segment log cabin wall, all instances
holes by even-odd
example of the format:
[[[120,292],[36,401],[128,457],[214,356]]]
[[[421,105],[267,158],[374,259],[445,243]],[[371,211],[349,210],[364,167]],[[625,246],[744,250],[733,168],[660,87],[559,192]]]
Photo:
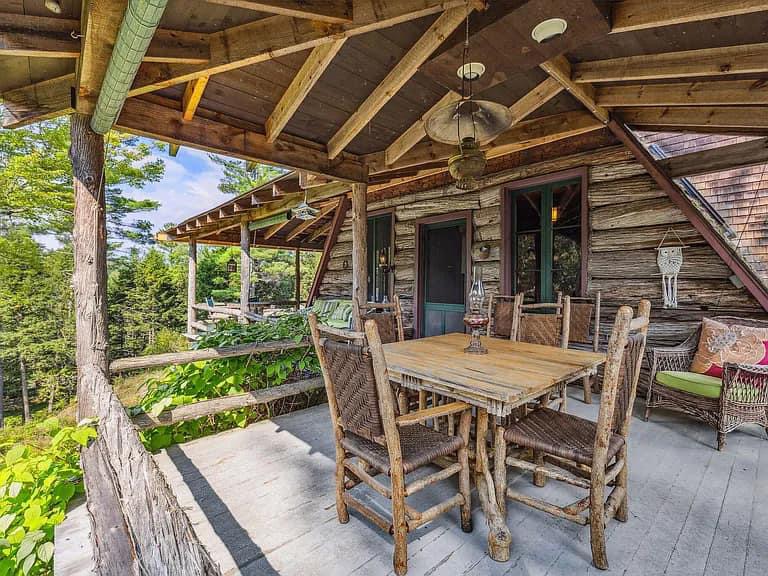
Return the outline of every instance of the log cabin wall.
[[[768,318],[758,302],[743,288],[736,287],[730,280],[732,272],[626,148],[618,145],[561,157],[487,175],[485,188],[469,192],[458,190],[450,184],[412,193],[408,192],[369,202],[369,212],[385,209],[394,209],[395,251],[393,261],[395,268],[394,291],[400,296],[406,328],[413,327],[413,299],[416,276],[415,232],[417,219],[471,209],[473,216],[473,263],[481,268],[488,293],[497,293],[501,286],[502,232],[501,199],[505,189],[518,180],[583,167],[588,168],[589,249],[587,253],[588,292],[601,291],[604,311],[601,332],[609,333],[617,306],[625,303],[635,305],[642,298],[650,298],[653,305],[649,344],[654,345],[679,343],[690,333],[703,316],[730,315]],[[656,263],[656,247],[670,226],[687,245],[679,281],[679,309],[665,311],[662,307],[661,281]],[[329,265],[320,289],[320,298],[350,298],[352,241],[351,220],[349,214],[332,249]],[[480,247],[484,245],[491,247],[488,256],[482,259]]]

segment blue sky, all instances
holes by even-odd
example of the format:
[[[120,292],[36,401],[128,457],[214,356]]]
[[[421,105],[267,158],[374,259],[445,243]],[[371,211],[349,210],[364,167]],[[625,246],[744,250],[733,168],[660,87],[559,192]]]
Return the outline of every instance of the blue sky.
[[[154,230],[158,231],[168,222],[177,223],[204,210],[217,205],[232,196],[220,192],[217,187],[223,175],[221,167],[212,161],[207,153],[192,149],[182,147],[176,157],[172,157],[161,149],[154,152],[154,156],[162,159],[165,164],[165,173],[161,182],[153,183],[140,190],[126,190],[126,195],[138,199],[152,199],[160,202],[161,206],[154,211],[135,214],[137,218],[149,220],[154,224]]]

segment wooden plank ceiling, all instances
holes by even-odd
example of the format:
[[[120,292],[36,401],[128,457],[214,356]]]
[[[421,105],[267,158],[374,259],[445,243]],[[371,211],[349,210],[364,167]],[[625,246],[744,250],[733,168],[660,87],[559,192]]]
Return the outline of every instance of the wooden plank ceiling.
[[[432,174],[443,167],[453,148],[426,140],[422,119],[437,104],[456,100],[464,30],[462,13],[470,9],[470,59],[484,62],[488,71],[475,87],[477,95],[511,107],[515,124],[487,147],[490,158],[598,130],[611,118],[642,129],[768,134],[768,0],[620,0],[491,0],[484,5],[480,0],[333,0],[318,2],[258,2],[250,0],[170,0],[159,30],[140,69],[117,127],[168,142],[175,148],[195,147],[254,161],[264,161],[326,176],[345,183],[368,178],[379,184]],[[4,103],[3,126],[16,127],[77,110],[88,114],[96,97],[126,0],[61,0],[62,14],[50,13],[42,0],[6,0],[0,7],[0,97]],[[261,217],[300,199],[298,180],[287,193],[267,198],[262,189],[247,207],[240,198],[232,206],[191,219],[174,231],[180,236],[211,233],[212,221],[233,223],[246,216]],[[328,209],[317,223],[292,236],[299,223],[282,225],[262,240],[319,247],[334,212]],[[568,21],[566,34],[541,45],[529,36],[536,23],[555,16]],[[347,185],[328,184],[310,189],[313,202],[325,209],[333,194],[344,194]],[[213,235],[223,241],[237,230],[228,226]]]

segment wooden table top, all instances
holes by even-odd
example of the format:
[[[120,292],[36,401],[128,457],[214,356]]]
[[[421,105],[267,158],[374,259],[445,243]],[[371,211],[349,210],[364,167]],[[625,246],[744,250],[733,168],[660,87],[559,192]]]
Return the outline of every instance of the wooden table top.
[[[494,338],[483,337],[482,341],[489,351],[487,355],[473,355],[462,352],[469,342],[469,334],[452,333],[446,335],[386,344],[384,350],[390,378],[407,386],[415,378],[428,385],[432,391],[441,392],[479,405],[490,402],[489,411],[503,416],[515,406],[542,395],[557,384],[570,381],[593,371],[605,361],[605,354],[571,350]]]

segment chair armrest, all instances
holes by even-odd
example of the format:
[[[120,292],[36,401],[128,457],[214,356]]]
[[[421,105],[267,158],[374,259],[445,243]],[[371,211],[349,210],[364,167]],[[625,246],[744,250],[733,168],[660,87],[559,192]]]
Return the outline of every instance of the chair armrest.
[[[469,404],[462,402],[453,402],[447,404],[413,412],[397,417],[395,422],[399,426],[404,426],[419,423],[434,418],[446,416],[465,411],[471,408]]]
[[[757,365],[730,363],[726,362],[723,368],[721,402],[734,402],[740,404],[747,404],[768,406],[768,365]]]
[[[684,344],[673,347],[655,347],[649,349],[648,356],[649,362],[653,377],[657,371],[671,370],[684,371],[689,371],[698,346]]]

